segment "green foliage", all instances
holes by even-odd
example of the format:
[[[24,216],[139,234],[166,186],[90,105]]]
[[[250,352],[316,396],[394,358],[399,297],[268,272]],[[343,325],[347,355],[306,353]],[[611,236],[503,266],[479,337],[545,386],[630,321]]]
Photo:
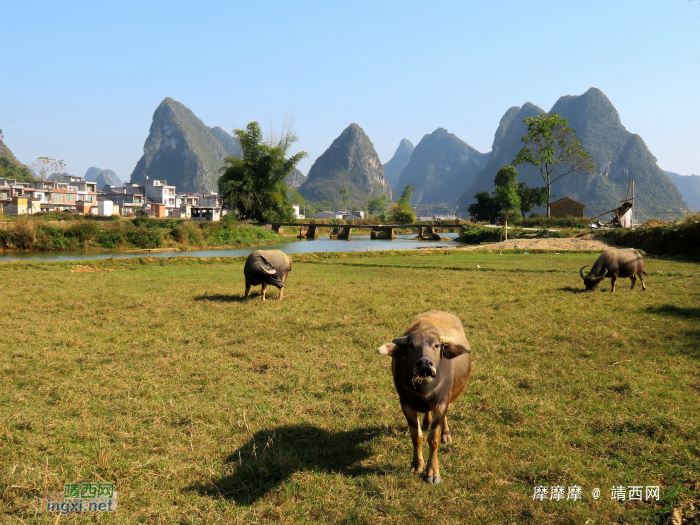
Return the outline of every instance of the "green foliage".
[[[341,201],[343,205],[343,209],[347,211],[349,200],[350,202],[351,195],[350,191],[348,188],[345,184],[341,184],[339,189],[338,192],[341,198]]]
[[[467,244],[479,244],[482,242],[498,242],[503,236],[503,228],[489,228],[471,223],[467,223],[462,226],[459,237],[457,239],[458,242],[463,242]]]
[[[295,167],[300,160],[306,156],[306,152],[300,152],[290,157],[285,157],[288,149],[297,139],[293,134],[288,133],[274,145],[265,140],[258,122],[250,122],[245,130],[239,129],[234,130],[243,151],[243,157],[227,157],[223,173],[218,182],[219,192],[224,201],[224,206],[237,214],[239,219],[263,222],[270,221],[290,222],[295,218],[284,182],[285,178]]]
[[[407,184],[398,199],[398,205],[405,207],[410,207],[410,203],[412,196],[414,192],[417,188],[411,184]]]
[[[547,186],[543,187],[531,188],[527,187],[527,183],[523,182],[518,184],[517,192],[520,199],[520,210],[523,218],[525,218],[526,213],[530,212],[533,208],[546,207],[550,199],[557,197],[553,195],[550,197]]]
[[[548,190],[551,195],[551,185],[560,178],[573,173],[595,173],[595,160],[583,147],[574,130],[568,127],[568,120],[556,114],[552,113],[526,118],[527,132],[520,140],[527,145],[520,150],[513,161],[513,165],[529,164],[538,168]]]
[[[35,180],[28,168],[12,161],[9,157],[0,156],[0,178],[6,178],[15,179],[19,182],[31,182]]]
[[[498,172],[495,178],[496,189],[494,193],[495,198],[499,205],[502,212],[511,213],[514,217],[521,204],[520,197],[518,193],[517,178],[517,171],[512,165],[504,165]]]
[[[392,224],[412,224],[415,220],[415,213],[409,208],[396,204],[389,208],[388,219]]]
[[[380,215],[384,213],[390,201],[384,195],[368,200],[366,205],[369,216],[376,216]]]
[[[487,191],[479,191],[474,196],[476,202],[469,205],[468,212],[473,221],[484,222],[494,222],[499,216],[501,206],[496,197],[492,197]]]
[[[588,229],[589,220],[579,217],[561,217],[547,218],[543,215],[538,215],[537,217],[523,218],[522,223],[523,228],[524,227],[564,228]]]

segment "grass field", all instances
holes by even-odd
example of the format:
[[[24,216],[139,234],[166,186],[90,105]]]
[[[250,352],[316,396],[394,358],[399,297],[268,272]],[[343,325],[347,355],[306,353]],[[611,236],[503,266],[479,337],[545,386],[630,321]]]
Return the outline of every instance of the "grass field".
[[[577,268],[595,261],[596,253],[527,254],[462,252],[451,250],[386,254],[306,255],[295,258],[283,301],[243,300],[243,259],[141,259],[70,263],[0,263],[0,521],[8,523],[57,523],[57,515],[34,514],[36,496],[72,482],[114,482],[120,498],[115,514],[63,516],[60,521],[74,523],[589,523],[664,523],[672,508],[682,508],[688,518],[700,504],[700,269],[695,262],[646,258],[648,292],[629,291],[629,280],[618,282],[618,292],[610,295],[608,279],[597,293],[584,294]],[[440,446],[442,485],[429,486],[410,474],[411,441],[390,377],[390,358],[376,354],[377,347],[399,335],[415,315],[429,309],[447,310],[461,318],[473,349],[474,371],[464,396],[448,412],[454,443]],[[622,502],[610,500],[611,486],[660,486],[660,501]],[[534,485],[582,486],[583,501],[533,501]],[[602,491],[599,501],[591,497],[594,487]]]

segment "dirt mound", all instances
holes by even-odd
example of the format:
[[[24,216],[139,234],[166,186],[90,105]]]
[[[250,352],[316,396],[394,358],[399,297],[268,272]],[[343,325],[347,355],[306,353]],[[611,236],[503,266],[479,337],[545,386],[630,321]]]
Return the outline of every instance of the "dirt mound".
[[[115,269],[107,268],[98,268],[93,266],[79,265],[75,265],[71,270],[71,272],[99,272],[108,271],[106,272],[116,271]]]
[[[673,224],[670,222],[664,221],[656,219],[649,219],[640,226],[641,227],[643,228],[650,227],[667,226]]]
[[[585,238],[544,238],[540,239],[515,239],[493,244],[467,246],[459,249],[470,250],[486,249],[490,250],[511,249],[530,249],[560,251],[569,251],[573,250],[590,251],[604,251],[614,246],[601,239]]]

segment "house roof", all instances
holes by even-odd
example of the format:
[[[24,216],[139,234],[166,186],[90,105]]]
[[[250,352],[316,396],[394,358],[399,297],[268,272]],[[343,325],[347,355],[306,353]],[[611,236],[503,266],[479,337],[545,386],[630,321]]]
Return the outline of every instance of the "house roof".
[[[556,203],[567,200],[567,199],[583,206],[586,207],[586,205],[567,196],[554,202],[550,203],[550,206]]]

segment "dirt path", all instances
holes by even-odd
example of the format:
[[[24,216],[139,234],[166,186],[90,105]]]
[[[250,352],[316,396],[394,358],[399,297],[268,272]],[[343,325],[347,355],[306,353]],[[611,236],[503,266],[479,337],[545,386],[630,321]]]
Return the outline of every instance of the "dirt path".
[[[602,251],[616,246],[599,239],[595,239],[593,235],[586,235],[585,237],[573,238],[515,239],[493,244],[477,245],[467,246],[459,249],[468,250],[473,250],[486,249],[490,250],[511,249],[517,248],[521,249],[561,251],[570,250],[593,251]]]

